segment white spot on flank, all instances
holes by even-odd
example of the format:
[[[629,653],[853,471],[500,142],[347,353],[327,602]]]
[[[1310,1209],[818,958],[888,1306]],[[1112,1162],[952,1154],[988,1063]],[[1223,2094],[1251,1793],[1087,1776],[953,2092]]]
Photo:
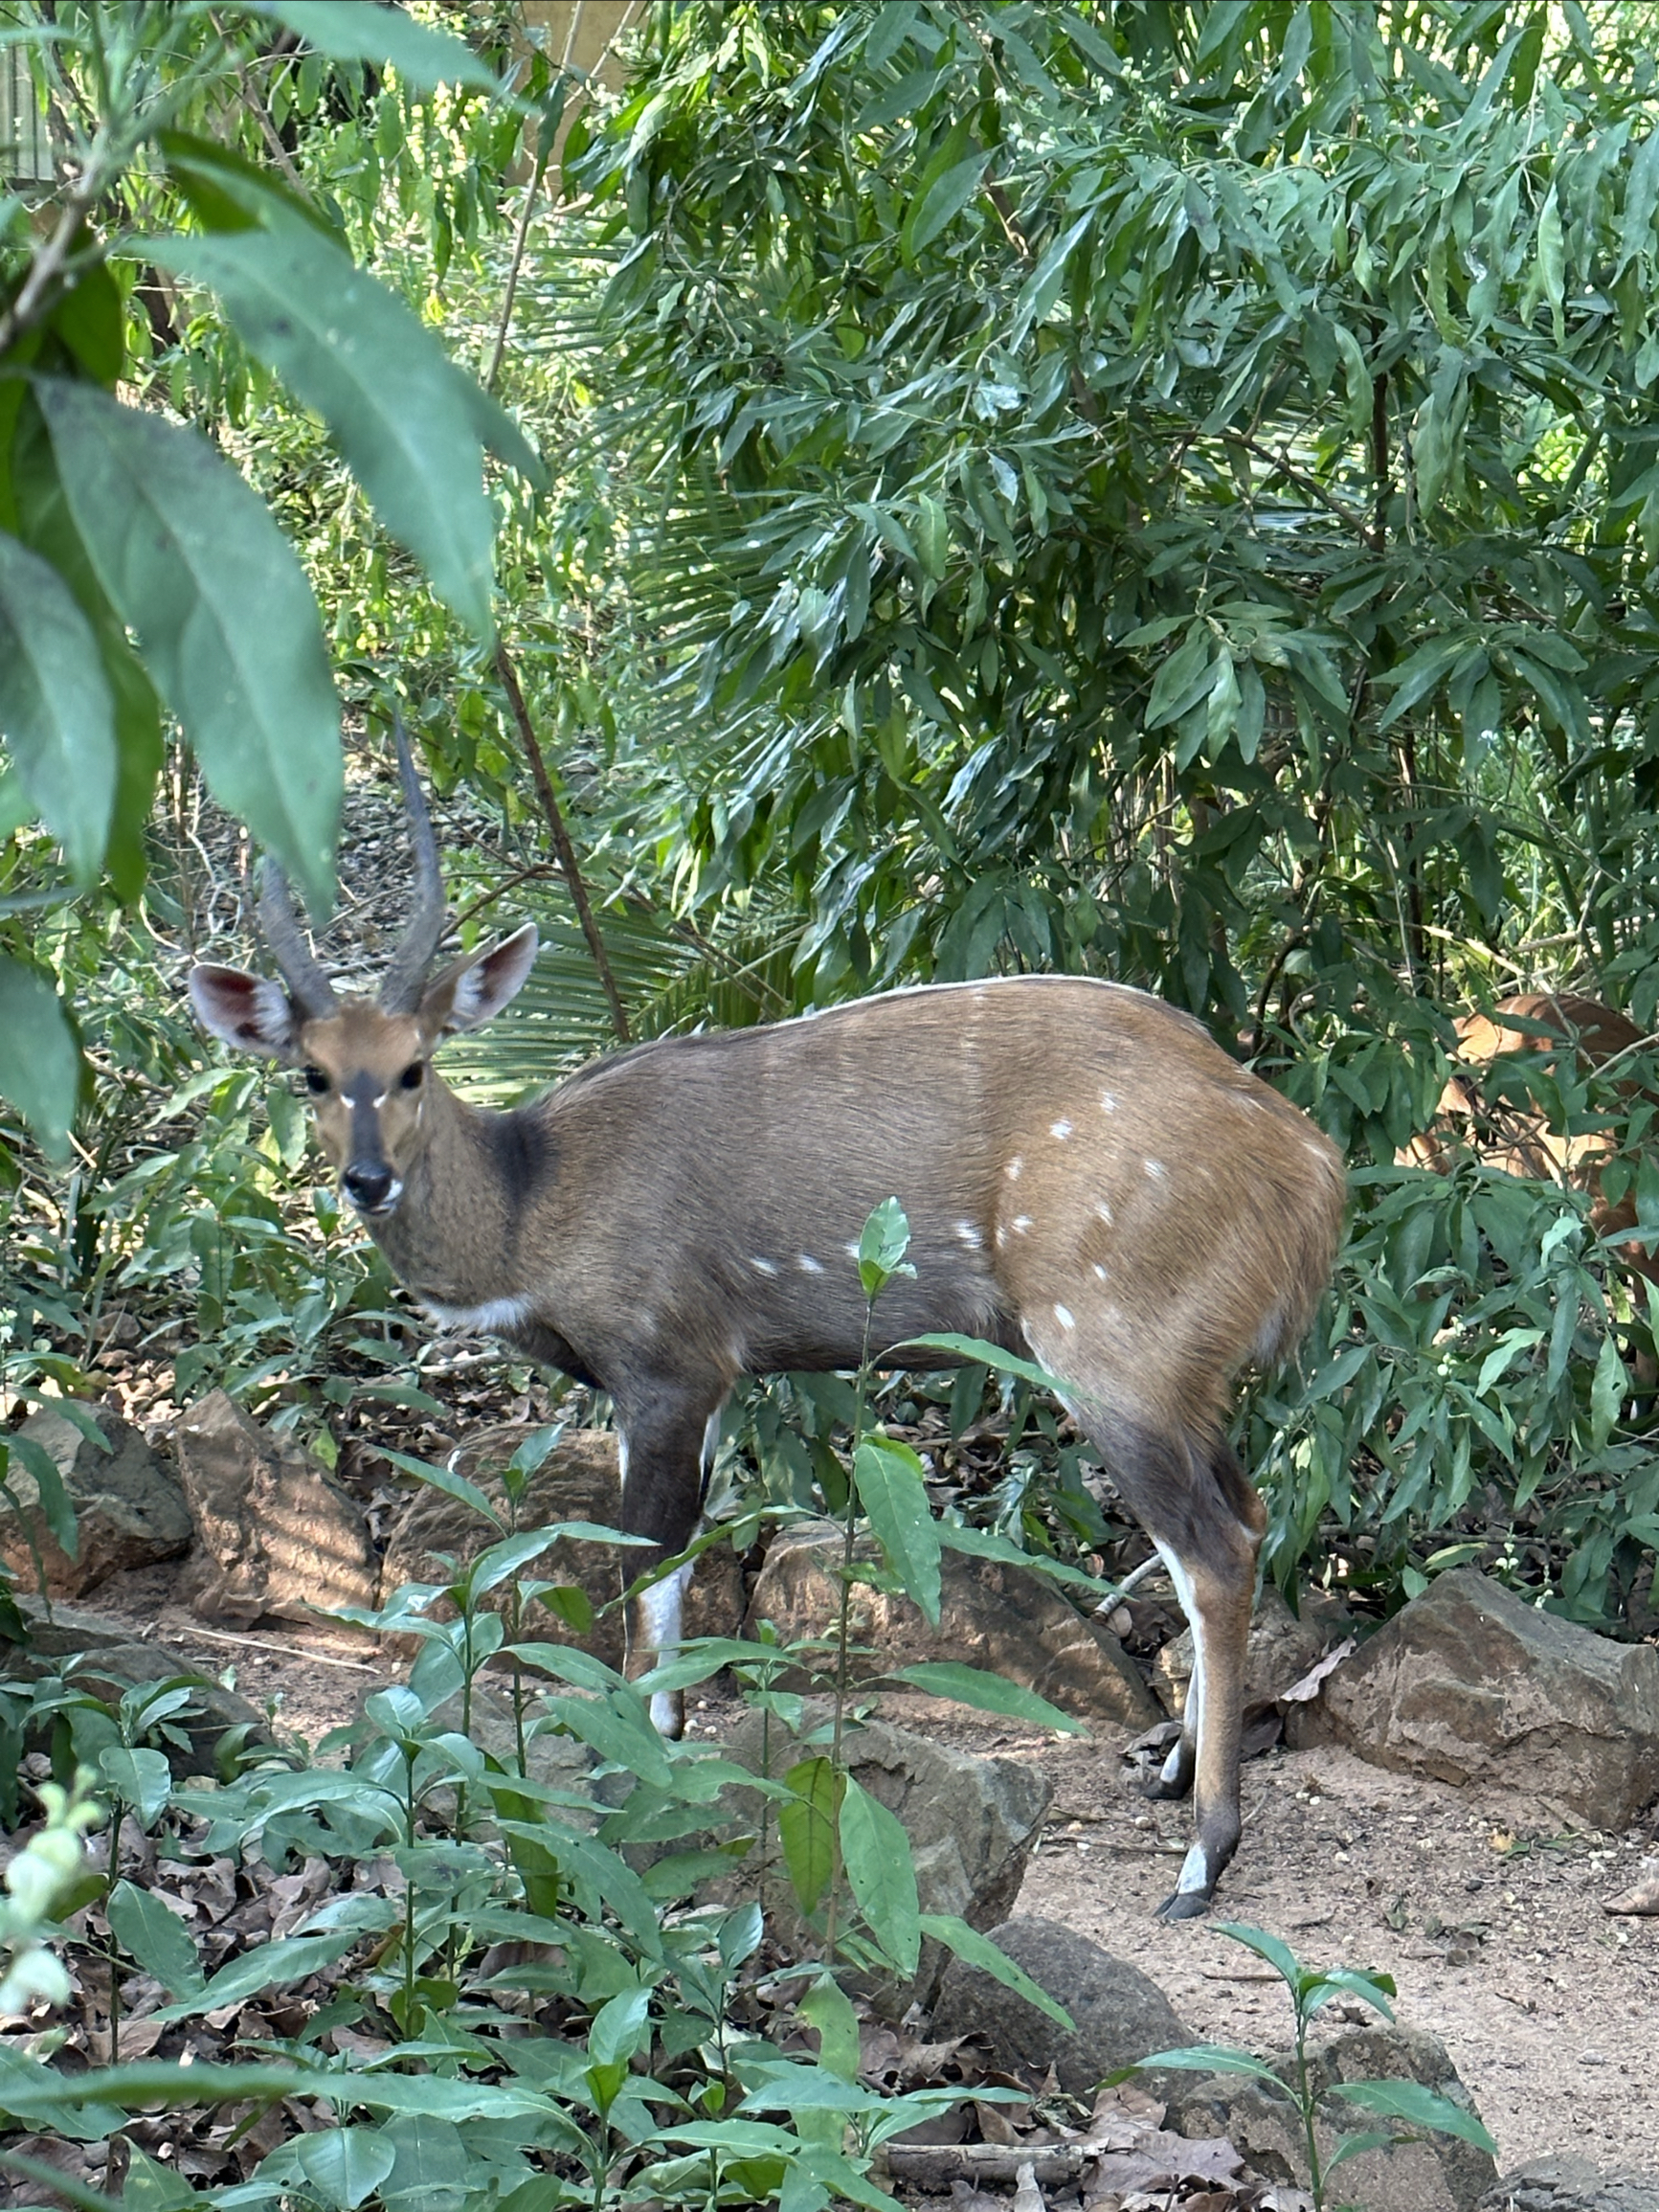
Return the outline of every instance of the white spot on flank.
[[[1108,1280],[1108,1270],[1099,1263],[1094,1263],[1093,1272],[1097,1278],[1103,1281]]]
[[[769,1276],[775,1276],[778,1272],[776,1264],[769,1259],[755,1255],[751,1255],[750,1263],[755,1271]]]
[[[1069,1120],[1063,1118],[1051,1124],[1050,1134],[1058,1140],[1064,1140],[1071,1135],[1072,1125]]]
[[[489,1300],[471,1306],[456,1306],[423,1299],[427,1311],[445,1327],[465,1328],[485,1332],[509,1330],[529,1318],[534,1311],[534,1300],[527,1297],[514,1297]]]
[[[797,1265],[802,1272],[812,1275],[821,1275],[824,1271],[821,1263],[811,1255],[803,1253],[797,1256]]]
[[[1162,1181],[1167,1179],[1167,1169],[1164,1163],[1158,1161],[1149,1159],[1144,1163],[1144,1169],[1147,1176],[1154,1181]]]
[[[996,1230],[995,1240],[998,1250],[1005,1247],[1007,1239],[1006,1229],[999,1225]]]
[[[846,1243],[843,1249],[848,1255],[856,1261],[861,1257],[861,1245],[856,1239]]]
[[[1070,1330],[1075,1327],[1075,1318],[1064,1304],[1056,1303],[1053,1308],[1056,1319],[1064,1328]]]
[[[960,1220],[955,1225],[955,1232],[960,1242],[970,1249],[979,1249],[982,1244],[982,1235],[977,1227],[970,1221]]]
[[[1026,1233],[1032,1226],[1032,1217],[1021,1215],[1014,1219],[1012,1226],[1016,1232],[1022,1235]]]
[[[1005,1170],[1007,1178],[1012,1181],[1018,1180],[1022,1172],[1022,1160],[1020,1156],[1016,1156],[1008,1162]]]
[[[377,1111],[385,1106],[388,1094],[382,1093],[374,1097],[371,1101],[372,1108]]]
[[[1110,1115],[1116,1112],[1117,1102],[1115,1095],[1109,1091],[1102,1093],[1100,1100],[1102,1111]]]
[[[1096,1202],[1094,1208],[1095,1213],[1102,1222],[1110,1226],[1113,1221],[1113,1212],[1110,1205],[1106,1201],[1102,1200]]]

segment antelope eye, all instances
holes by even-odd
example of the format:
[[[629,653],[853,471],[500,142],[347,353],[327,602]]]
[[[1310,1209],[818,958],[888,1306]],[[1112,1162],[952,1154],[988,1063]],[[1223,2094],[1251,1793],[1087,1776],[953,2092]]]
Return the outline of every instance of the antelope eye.
[[[330,1079],[323,1070],[313,1065],[307,1065],[304,1070],[304,1076],[308,1090],[314,1095],[325,1095],[330,1089]]]
[[[423,1065],[417,1061],[406,1067],[400,1078],[400,1086],[405,1090],[415,1090],[420,1086],[423,1076]]]

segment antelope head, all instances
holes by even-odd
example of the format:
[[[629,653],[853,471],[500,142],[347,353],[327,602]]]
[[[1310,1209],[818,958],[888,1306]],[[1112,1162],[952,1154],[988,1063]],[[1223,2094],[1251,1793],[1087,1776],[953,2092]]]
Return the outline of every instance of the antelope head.
[[[445,926],[445,900],[435,833],[401,723],[394,733],[415,866],[415,908],[375,998],[339,997],[305,938],[281,870],[266,860],[258,910],[262,934],[282,980],[278,982],[221,965],[196,965],[190,974],[189,990],[197,1017],[209,1031],[235,1049],[303,1069],[322,1143],[351,1204],[364,1215],[383,1218],[395,1210],[410,1174],[431,1135],[433,1093],[448,1094],[429,1062],[444,1036],[486,1024],[511,1001],[527,978],[538,945],[534,924],[427,979]]]

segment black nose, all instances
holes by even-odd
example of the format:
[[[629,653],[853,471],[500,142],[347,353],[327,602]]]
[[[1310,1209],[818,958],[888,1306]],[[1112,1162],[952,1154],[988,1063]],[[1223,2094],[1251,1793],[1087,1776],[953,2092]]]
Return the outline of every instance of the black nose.
[[[367,1162],[353,1162],[346,1168],[342,1180],[347,1193],[355,1206],[371,1210],[385,1203],[392,1187],[393,1178],[391,1168],[384,1163]]]

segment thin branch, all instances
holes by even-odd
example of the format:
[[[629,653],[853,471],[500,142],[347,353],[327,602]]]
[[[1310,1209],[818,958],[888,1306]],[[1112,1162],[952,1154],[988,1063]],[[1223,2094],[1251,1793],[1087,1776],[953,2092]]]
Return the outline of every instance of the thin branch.
[[[595,922],[566,824],[532,725],[515,669],[504,643],[498,643],[494,665],[510,705],[532,773],[554,849],[611,1010],[613,1025],[619,1040],[625,1044],[632,1040],[625,1010],[604,943]]]
[[[95,146],[89,154],[79,181],[68,194],[52,236],[34,257],[18,293],[0,318],[0,356],[7,352],[20,336],[47,314],[55,302],[55,290],[65,270],[72,250],[93,206],[105,186],[107,160]]]
[[[504,357],[533,212],[554,147],[551,141],[539,150],[522,208],[507,274],[500,318],[487,370],[482,379],[485,390],[493,392]],[[632,0],[591,71],[587,72],[576,95],[560,118],[560,128],[567,132],[583,98],[590,96],[592,86],[628,27],[639,0]],[[585,0],[576,0],[560,67],[561,75],[568,75]]]

